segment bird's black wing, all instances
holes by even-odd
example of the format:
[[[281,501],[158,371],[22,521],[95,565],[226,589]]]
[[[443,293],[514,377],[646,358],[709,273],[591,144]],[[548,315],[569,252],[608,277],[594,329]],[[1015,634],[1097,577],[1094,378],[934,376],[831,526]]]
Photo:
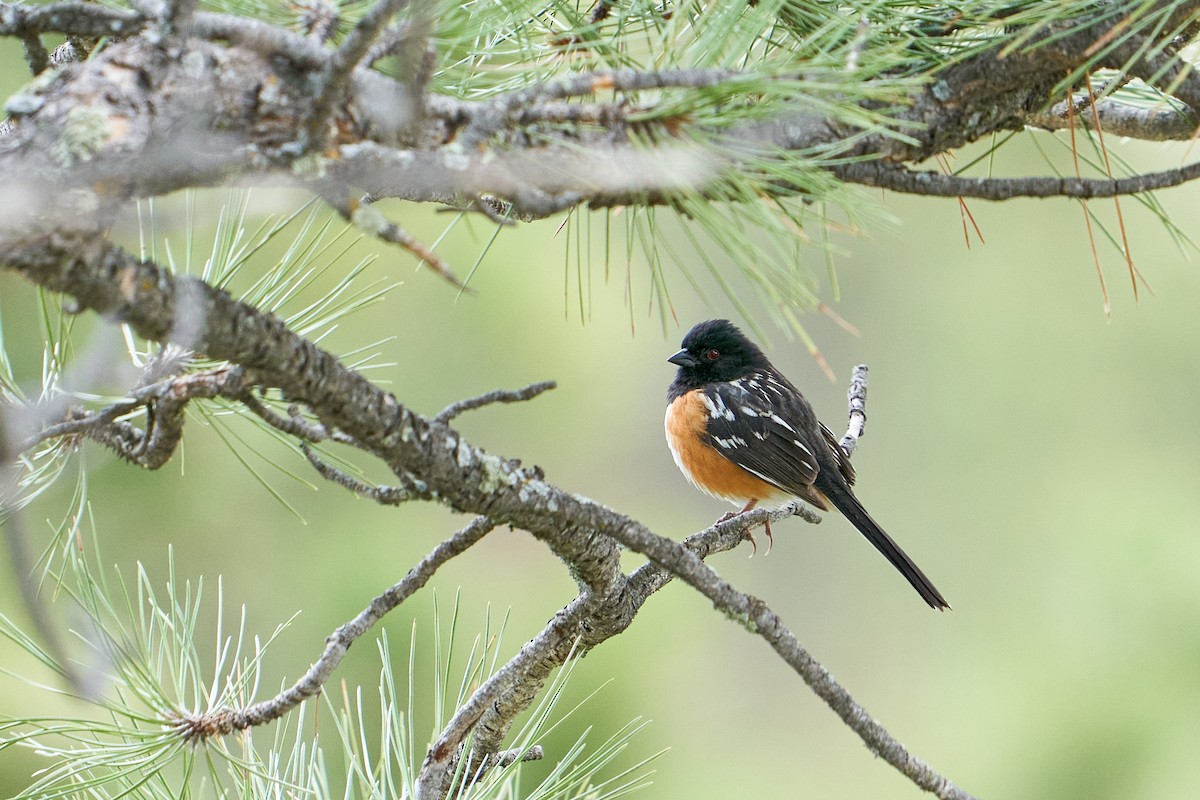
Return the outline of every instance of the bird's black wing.
[[[838,468],[848,485],[853,486],[856,480],[856,473],[845,452],[842,448],[840,440],[824,423],[819,423],[822,435],[828,445],[828,450],[833,456]]]
[[[712,383],[703,388],[703,399],[709,415],[706,428],[708,444],[731,461],[756,476],[790,494],[808,499],[813,494],[812,487],[820,468],[814,449],[814,445],[804,431],[804,425],[794,412],[797,400],[804,403],[794,389],[761,372],[735,381]]]

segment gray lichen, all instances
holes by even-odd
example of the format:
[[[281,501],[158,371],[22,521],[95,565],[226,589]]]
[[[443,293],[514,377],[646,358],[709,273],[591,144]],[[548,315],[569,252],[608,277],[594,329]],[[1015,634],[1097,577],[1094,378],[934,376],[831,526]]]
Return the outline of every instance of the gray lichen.
[[[64,168],[91,160],[110,137],[110,122],[107,114],[95,108],[84,106],[76,106],[69,111],[58,140],[51,146],[51,156]]]

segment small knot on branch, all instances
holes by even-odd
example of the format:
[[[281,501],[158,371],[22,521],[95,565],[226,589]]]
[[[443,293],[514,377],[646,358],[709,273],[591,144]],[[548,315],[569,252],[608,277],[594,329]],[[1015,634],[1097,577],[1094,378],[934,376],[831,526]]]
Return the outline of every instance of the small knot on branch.
[[[489,766],[506,767],[518,761],[527,762],[541,760],[545,757],[542,745],[536,745],[526,749],[516,749],[499,752],[491,756],[489,760]]]
[[[186,714],[178,717],[169,724],[189,744],[199,744],[213,737],[231,734],[242,728],[238,723],[238,714],[234,709],[222,708],[209,713],[199,714]]]

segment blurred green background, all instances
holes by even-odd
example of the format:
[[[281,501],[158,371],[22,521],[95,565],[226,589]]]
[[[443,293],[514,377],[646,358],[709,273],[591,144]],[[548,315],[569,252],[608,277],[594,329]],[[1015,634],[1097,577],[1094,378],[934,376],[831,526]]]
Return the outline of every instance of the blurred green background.
[[[1134,302],[1122,257],[1101,238],[1099,248],[1113,306],[1106,318],[1082,211],[1069,201],[970,202],[986,242],[966,244],[956,202],[870,194],[896,221],[860,238],[840,237],[838,313],[860,329],[855,337],[818,314],[804,320],[839,380],[831,384],[800,344],[769,324],[768,352],[835,430],[845,424],[845,383],[855,362],[871,365],[868,432],[855,458],[861,499],[947,596],[955,610],[934,614],[844,520],[833,515],[815,528],[797,520],[778,525],[772,554],[748,559],[746,546],[710,562],[726,579],[769,602],[819,660],[913,752],[980,797],[1105,798],[1195,797],[1200,791],[1200,511],[1196,355],[1200,276],[1154,218],[1129,199],[1123,204],[1135,261],[1152,288]],[[608,277],[592,274],[585,319],[579,318],[574,269],[564,272],[564,238],[554,220],[503,231],[471,280],[477,294],[463,297],[397,250],[362,243],[357,253],[379,252],[369,276],[404,281],[385,301],[350,318],[325,343],[339,353],[388,336],[375,377],[411,407],[430,414],[462,397],[554,378],[560,388],[528,404],[492,407],[461,417],[460,428],[474,445],[544,467],[549,480],[629,513],[663,535],[682,539],[728,509],[692,489],[676,470],[660,434],[669,356],[688,327],[702,318],[735,315],[725,300],[707,309],[678,274],[668,272],[677,319],[663,332],[642,261],[634,260],[628,297],[623,254]],[[297,611],[301,613],[270,653],[262,695],[302,674],[331,632],[465,520],[431,505],[379,508],[329,484],[312,489],[271,468],[271,460],[317,483],[301,459],[239,423],[262,457],[241,448],[304,520],[273,499],[211,430],[193,418],[182,454],[158,473],[143,472],[90,445],[82,450],[103,558],[129,576],[138,560],[163,584],[169,546],[181,579],[222,577],[227,609],[247,604],[250,629],[265,636]],[[599,741],[637,715],[652,720],[622,764],[661,750],[646,798],[767,796],[918,797],[921,792],[870,753],[761,642],[727,621],[687,587],[672,584],[649,602],[631,629],[581,661],[567,690],[572,699],[603,689],[546,744],[550,759],[591,724]],[[459,590],[463,641],[511,608],[504,655],[510,655],[575,593],[565,570],[528,535],[501,529],[434,579],[443,609]],[[6,273],[0,279],[5,336],[32,380],[38,373],[34,290]],[[386,619],[399,669],[415,622],[423,670],[433,662],[428,591]],[[85,713],[67,701],[3,677],[0,714]],[[459,226],[438,251],[462,272],[471,265],[494,228],[481,218]],[[353,647],[334,681],[374,687],[379,663],[372,644]],[[430,208],[384,206],[410,232],[431,243],[449,221]],[[0,794],[15,793],[44,762],[26,750],[0,757]],[[26,514],[35,537],[62,516],[69,479]],[[1194,235],[1198,188],[1189,186],[1160,195],[1181,227]],[[1186,158],[1186,146],[1119,145],[1141,165],[1175,166]],[[1031,147],[1007,155],[1009,171],[1044,172]],[[0,585],[0,611],[24,620],[11,576]],[[0,60],[0,75],[20,76],[24,66],[10,45]],[[27,663],[4,643],[0,663],[19,672]],[[1092,207],[1112,222],[1112,203]],[[214,210],[199,217],[211,231]]]

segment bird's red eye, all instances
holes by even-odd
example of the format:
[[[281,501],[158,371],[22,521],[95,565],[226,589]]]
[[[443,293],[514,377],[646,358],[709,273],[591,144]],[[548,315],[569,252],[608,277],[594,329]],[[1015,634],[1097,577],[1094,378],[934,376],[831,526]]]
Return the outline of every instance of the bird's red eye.
[[[704,357],[707,361],[711,362],[716,361],[720,356],[720,352],[716,349],[709,349],[704,353]]]

